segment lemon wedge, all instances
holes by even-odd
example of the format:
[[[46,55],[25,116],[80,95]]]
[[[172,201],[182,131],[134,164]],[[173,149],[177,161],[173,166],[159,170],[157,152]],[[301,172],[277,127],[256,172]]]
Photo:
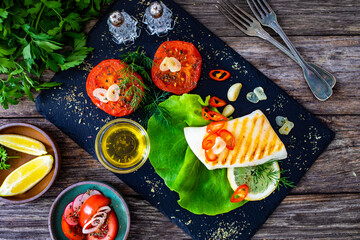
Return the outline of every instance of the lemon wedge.
[[[39,141],[32,138],[20,135],[14,134],[1,134],[0,137],[0,144],[8,148],[10,148],[17,151],[26,153],[31,155],[40,156],[46,154],[47,152],[45,147],[44,144]]]
[[[228,168],[228,179],[231,186],[234,191],[243,184],[247,184],[249,188],[249,192],[245,198],[245,200],[252,201],[256,201],[261,200],[265,198],[271,194],[277,187],[280,176],[280,168],[278,162],[274,161],[275,162],[262,164],[264,168],[262,171],[263,176],[255,178],[253,175],[254,169],[259,166],[232,168]],[[269,175],[271,177],[265,177]]]
[[[54,161],[52,155],[44,155],[36,158],[28,162],[16,169],[11,173],[7,176],[0,188],[0,196],[12,196],[20,194],[25,192],[32,188],[36,184],[40,181],[49,173],[52,168],[53,162]]]

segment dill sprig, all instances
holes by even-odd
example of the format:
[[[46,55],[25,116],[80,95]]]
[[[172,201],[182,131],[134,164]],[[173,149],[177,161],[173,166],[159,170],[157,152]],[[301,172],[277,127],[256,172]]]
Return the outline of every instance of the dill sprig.
[[[146,95],[146,99],[143,104],[143,109],[145,113],[144,115],[145,117],[145,122],[147,122],[153,115],[162,125],[166,126],[170,124],[169,123],[171,116],[169,112],[165,107],[161,106],[159,106],[159,104],[167,99],[170,95],[170,93],[162,91],[157,91],[155,90]]]
[[[146,56],[145,51],[141,50],[140,52],[140,47],[135,51],[129,52],[121,56],[122,61],[127,63],[129,65],[121,70],[124,77],[119,85],[121,92],[125,92],[125,97],[129,96],[132,97],[130,104],[130,107],[135,109],[139,105],[141,100],[144,96],[145,93],[142,89],[148,90],[149,89],[143,82],[139,77],[134,74],[135,72],[139,74],[146,81],[151,82],[151,78],[148,72],[151,68],[152,64],[152,59]]]
[[[6,163],[7,160],[11,158],[19,158],[19,156],[8,156],[8,155],[6,151],[3,147],[4,146],[0,146],[0,170],[8,170],[10,167],[10,165]]]
[[[281,185],[282,186],[286,187],[291,187],[291,188],[295,187],[293,182],[288,179],[288,177],[280,177],[278,180],[278,176],[280,173],[280,176],[287,171],[283,171],[285,170],[279,172],[279,171],[271,167],[274,161],[278,161],[276,160],[272,160],[260,165],[256,166],[253,168],[251,173],[253,177],[255,183],[256,183],[262,180],[265,180],[266,186],[267,187],[272,183],[278,183],[277,185],[277,189],[279,189]]]

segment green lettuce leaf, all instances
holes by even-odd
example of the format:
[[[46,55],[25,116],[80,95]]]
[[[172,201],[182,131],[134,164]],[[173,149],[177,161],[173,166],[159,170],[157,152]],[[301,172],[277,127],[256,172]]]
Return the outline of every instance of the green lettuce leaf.
[[[238,203],[231,203],[230,200],[233,192],[227,179],[227,169],[208,170],[196,157],[189,147],[185,139],[184,132],[184,127],[195,127],[207,125],[209,121],[203,119],[201,114],[202,108],[201,102],[203,102],[199,95],[191,94],[184,94],[180,96],[173,96],[158,105],[169,111],[170,117],[165,125],[160,116],[155,114],[149,119],[148,126],[148,134],[150,138],[151,148],[149,159],[158,175],[163,178],[168,187],[179,194],[179,205],[193,213],[198,214],[215,215],[228,212],[243,205],[246,201]]]

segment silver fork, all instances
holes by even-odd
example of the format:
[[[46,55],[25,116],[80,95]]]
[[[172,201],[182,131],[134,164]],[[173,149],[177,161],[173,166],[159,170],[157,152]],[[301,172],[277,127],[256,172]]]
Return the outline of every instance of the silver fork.
[[[219,5],[215,5],[223,15],[232,23],[239,29],[247,35],[250,36],[256,36],[270,42],[271,43],[278,48],[298,64],[300,65],[296,58],[292,55],[290,51],[280,43],[272,37],[263,29],[258,21],[245,11],[230,1],[224,0],[220,0]],[[335,86],[336,81],[335,77],[331,73],[317,65],[313,63],[307,63],[316,70],[331,87]]]
[[[252,5],[250,1],[251,0],[247,0],[247,2],[258,21],[263,25],[271,28],[279,34],[290,50],[299,63],[303,71],[306,81],[314,95],[319,101],[324,101],[331,97],[332,93],[332,89],[330,85],[326,82],[316,70],[306,62],[304,60],[300,55],[296,49],[286,35],[278,23],[276,15],[269,5],[265,0],[252,0]]]

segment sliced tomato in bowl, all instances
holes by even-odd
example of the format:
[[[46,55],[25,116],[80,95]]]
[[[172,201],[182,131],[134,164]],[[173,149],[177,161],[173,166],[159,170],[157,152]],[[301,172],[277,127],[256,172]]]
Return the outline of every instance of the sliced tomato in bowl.
[[[80,210],[79,215],[79,223],[81,227],[84,227],[87,222],[95,215],[100,208],[105,206],[109,206],[111,202],[111,200],[103,195],[94,195],[90,197],[83,203],[83,204]]]
[[[200,53],[192,43],[181,41],[164,41],[157,50],[154,57],[151,73],[154,84],[159,88],[164,91],[171,92],[179,95],[190,91],[195,88],[200,77],[202,59]],[[173,72],[169,70],[164,71],[160,70],[160,67],[165,58],[175,58],[181,65],[180,70]]]
[[[105,223],[96,231],[87,235],[87,240],[112,240],[116,237],[118,230],[119,227],[117,217],[114,211],[112,210],[109,214],[107,218]]]
[[[85,239],[85,236],[82,232],[82,228],[78,225],[72,226],[68,224],[64,217],[62,217],[61,224],[62,230],[65,236],[70,240],[81,240]]]

